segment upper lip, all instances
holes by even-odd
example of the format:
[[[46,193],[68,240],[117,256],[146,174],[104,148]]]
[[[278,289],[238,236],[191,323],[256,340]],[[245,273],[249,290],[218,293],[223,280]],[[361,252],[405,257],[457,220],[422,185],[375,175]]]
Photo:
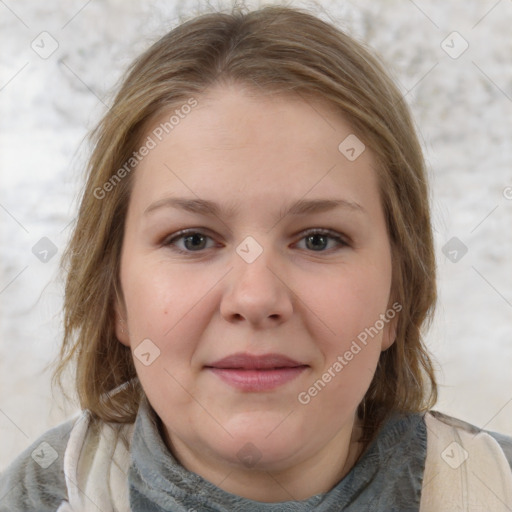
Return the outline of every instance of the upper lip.
[[[240,369],[253,370],[264,369],[285,368],[307,366],[306,364],[294,360],[286,356],[275,353],[260,355],[253,355],[246,353],[235,353],[205,366],[212,368],[227,369]]]

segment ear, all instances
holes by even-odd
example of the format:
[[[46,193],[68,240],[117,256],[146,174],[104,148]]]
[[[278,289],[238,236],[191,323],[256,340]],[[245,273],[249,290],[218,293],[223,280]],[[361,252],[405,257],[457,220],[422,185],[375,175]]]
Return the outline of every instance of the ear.
[[[126,310],[122,301],[118,296],[115,300],[114,310],[115,320],[115,333],[118,340],[124,345],[129,347],[130,343],[126,318]]]
[[[383,334],[381,344],[381,351],[384,351],[390,348],[393,343],[395,342],[397,334],[397,327],[399,316],[399,312],[402,308],[401,307],[397,308],[397,301],[386,311],[386,317],[388,320],[383,330]]]

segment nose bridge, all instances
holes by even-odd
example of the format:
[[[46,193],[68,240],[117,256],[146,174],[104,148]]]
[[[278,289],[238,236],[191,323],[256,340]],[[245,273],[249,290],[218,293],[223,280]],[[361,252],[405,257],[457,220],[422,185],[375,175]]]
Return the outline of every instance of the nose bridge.
[[[247,236],[236,248],[233,262],[234,268],[230,275],[229,289],[224,295],[221,309],[224,316],[229,319],[238,318],[243,318],[252,323],[264,322],[266,319],[285,320],[292,312],[292,306],[290,294],[278,272],[277,256],[271,247],[266,247],[261,244],[252,236]]]

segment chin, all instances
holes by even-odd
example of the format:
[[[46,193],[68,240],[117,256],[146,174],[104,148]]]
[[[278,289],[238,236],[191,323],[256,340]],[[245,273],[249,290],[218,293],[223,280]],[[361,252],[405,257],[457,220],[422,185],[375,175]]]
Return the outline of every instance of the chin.
[[[250,440],[248,437],[232,440],[231,446],[225,446],[226,450],[217,451],[218,456],[225,459],[238,468],[253,469],[259,471],[281,471],[289,468],[291,459],[297,457],[297,446],[302,443],[291,443],[289,446],[277,445],[273,442],[266,441],[266,442]],[[217,450],[223,447],[215,446]]]
[[[304,447],[304,437],[298,434],[301,429],[289,424],[285,425],[282,415],[277,422],[274,415],[266,419],[259,413],[256,417],[249,415],[253,424],[234,428],[233,424],[226,427],[232,437],[224,435],[219,444],[219,437],[208,439],[208,443],[217,454],[231,463],[240,466],[261,470],[278,471],[289,466],[290,459],[298,455],[299,449]]]

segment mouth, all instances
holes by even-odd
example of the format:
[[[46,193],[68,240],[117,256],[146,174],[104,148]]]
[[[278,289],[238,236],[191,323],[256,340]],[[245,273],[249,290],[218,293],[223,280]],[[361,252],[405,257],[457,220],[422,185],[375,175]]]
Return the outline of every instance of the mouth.
[[[220,378],[229,385],[240,390],[248,392],[258,392],[270,390],[286,384],[297,377],[310,366],[306,364],[292,359],[280,354],[268,354],[257,356],[244,353],[237,353],[205,366],[205,368]]]

